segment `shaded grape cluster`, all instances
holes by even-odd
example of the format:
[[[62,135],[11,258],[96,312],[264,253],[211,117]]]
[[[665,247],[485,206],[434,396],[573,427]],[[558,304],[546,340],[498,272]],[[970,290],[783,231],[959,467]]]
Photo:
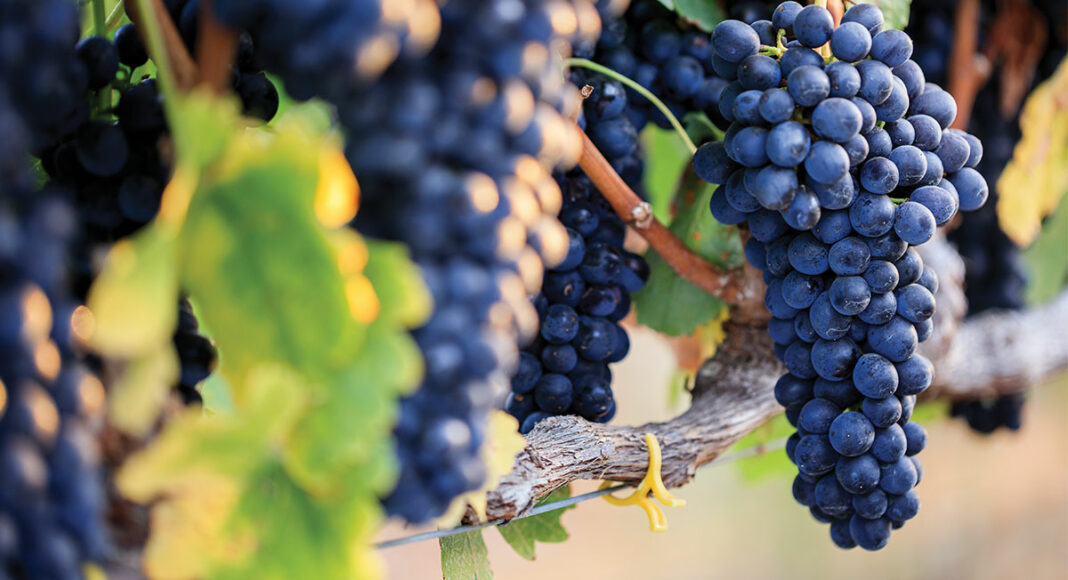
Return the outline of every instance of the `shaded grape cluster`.
[[[88,81],[74,47],[79,35],[78,5],[68,0],[1,0],[0,5],[0,32],[5,48],[0,58],[0,127],[4,136],[0,149],[0,577],[81,579],[82,563],[101,559],[108,547],[102,519],[105,497],[95,433],[102,419],[104,392],[99,380],[77,362],[77,301],[69,294],[66,255],[77,225],[65,191],[52,187],[38,189],[30,169],[30,155],[54,138],[74,129],[89,112],[81,103]]]
[[[519,367],[512,379],[506,409],[521,422],[521,432],[527,433],[541,420],[553,415],[574,414],[595,422],[608,422],[615,416],[616,405],[611,387],[612,375],[609,365],[621,361],[630,351],[629,337],[619,322],[630,312],[630,295],[643,287],[649,276],[649,266],[642,257],[624,249],[625,225],[585,175],[577,169],[561,178],[564,200],[560,218],[565,225],[569,240],[567,256],[561,263],[546,270],[541,292],[533,301],[540,319],[540,335],[520,353]],[[596,106],[596,97],[587,100],[587,107]]]
[[[642,288],[650,272],[643,258],[624,249],[625,225],[580,169],[557,175],[564,197],[560,216],[569,236],[568,255],[561,264],[546,271],[541,293],[533,299],[540,319],[540,334],[533,343],[524,348],[506,407],[521,423],[521,432],[529,432],[541,418],[572,413],[597,422],[609,422],[616,411],[611,385],[612,375],[609,364],[621,361],[629,351],[629,338],[619,322],[629,313],[632,293]],[[728,84],[714,71],[710,35],[699,30],[681,27],[674,14],[657,1],[635,1],[621,17],[607,4],[600,5],[603,27],[597,41],[577,44],[574,56],[589,59],[631,79],[661,99],[677,119],[689,112],[705,112],[719,122],[718,97]],[[568,79],[577,86],[589,85],[592,91],[584,103],[578,123],[620,176],[638,195],[643,195],[644,158],[638,134],[650,123],[670,129],[670,122],[648,99],[619,81],[589,69],[572,68]]]
[[[631,5],[622,18],[603,13],[604,28],[596,43],[581,44],[575,48],[575,56],[590,59],[634,81],[659,98],[677,119],[682,119],[687,113],[704,112],[715,123],[725,127],[727,122],[719,113],[719,97],[730,82],[717,73],[710,35],[698,29],[684,26],[675,15],[656,0],[638,0]],[[598,103],[596,107],[585,107],[585,115],[580,121],[593,142],[612,163],[617,172],[640,193],[643,162],[637,136],[649,122],[670,130],[671,123],[648,99],[617,81],[590,70],[573,68],[570,79],[578,86],[589,84]]]
[[[560,191],[550,172],[558,163],[575,163],[579,144],[561,111],[577,108],[577,93],[568,87],[554,55],[555,44],[598,34],[600,23],[591,1],[553,2],[542,0],[458,0],[438,6],[432,2],[392,3],[361,1],[314,4],[215,2],[222,21],[249,32],[261,49],[262,61],[296,99],[319,97],[333,104],[346,137],[346,155],[361,186],[361,208],[353,226],[365,235],[404,242],[421,270],[435,304],[430,320],[412,332],[425,361],[425,376],[419,388],[403,400],[394,435],[401,470],[396,489],[383,501],[387,512],[417,523],[441,515],[456,496],[481,487],[487,474],[480,453],[489,414],[502,401],[508,380],[517,363],[517,341],[530,339],[537,333],[537,314],[528,297],[539,289],[545,264],[560,262],[567,250],[567,235],[555,217],[560,212]]]
[[[800,470],[793,487],[794,496],[819,521],[830,524],[831,538],[838,547],[877,550],[887,545],[891,531],[917,515],[920,500],[914,489],[923,474],[915,455],[926,445],[926,431],[910,420],[917,396],[931,384],[933,365],[915,351],[932,333],[938,278],[912,247],[926,242],[961,210],[977,210],[986,200],[989,188],[976,167],[983,155],[979,139],[949,127],[956,115],[956,104],[950,94],[926,80],[922,69],[911,59],[913,44],[905,32],[885,28],[880,8],[862,3],[849,8],[837,29],[826,8],[789,1],[779,5],[768,20],[720,22],[711,40],[721,73],[732,82],[719,97],[720,113],[731,122],[722,143],[704,144],[694,157],[694,170],[703,180],[721,185],[710,201],[712,214],[724,224],[747,226],[746,259],[763,271],[775,353],[789,371],[775,386],[775,396],[798,431],[787,442],[787,454]],[[828,44],[829,59],[816,51]]]
[[[171,177],[173,161],[168,154],[169,131],[156,78],[134,79],[135,71],[149,60],[134,24],[128,24],[116,31],[114,43],[101,36],[83,37],[69,48],[76,57],[67,74],[87,81],[70,94],[76,109],[86,113],[69,127],[38,142],[36,152],[49,183],[71,193],[78,223],[77,242],[71,246],[73,274],[70,278],[75,299],[84,301],[109,246],[116,241],[134,233],[157,216],[164,187]],[[196,332],[196,319],[186,304],[179,307],[182,324],[174,338],[182,375],[175,389],[185,403],[201,402],[196,385],[206,377],[217,356],[211,341]],[[251,44],[243,40],[234,74],[236,91],[241,82],[249,85],[253,76],[263,79],[268,85],[266,102],[241,95],[245,114],[269,120],[278,109],[278,93],[262,71],[254,69]],[[89,113],[93,100],[109,100],[114,87],[121,93],[115,106],[90,119]],[[169,6],[177,23],[187,9],[195,16],[197,8],[195,0],[188,3],[176,2]],[[195,45],[196,19],[186,19],[182,34],[191,51]],[[86,363],[96,367],[100,361],[90,356]]]

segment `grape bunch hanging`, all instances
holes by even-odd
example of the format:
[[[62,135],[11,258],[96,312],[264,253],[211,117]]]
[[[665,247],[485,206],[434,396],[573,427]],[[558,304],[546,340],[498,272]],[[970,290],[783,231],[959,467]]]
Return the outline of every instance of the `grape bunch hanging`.
[[[719,97],[719,113],[731,122],[723,142],[706,144],[693,157],[698,177],[721,185],[711,199],[711,212],[721,223],[748,227],[747,259],[764,273],[770,334],[787,371],[774,390],[796,432],[787,443],[787,454],[799,469],[792,493],[820,522],[829,523],[832,541],[842,548],[880,549],[888,543],[891,531],[915,516],[921,503],[915,489],[923,474],[915,455],[926,445],[926,432],[910,420],[916,397],[932,383],[933,365],[915,350],[932,332],[938,278],[912,247],[925,243],[960,210],[976,210],[985,203],[989,188],[975,168],[982,156],[982,144],[972,135],[950,128],[957,111],[952,95],[926,80],[921,68],[911,59],[913,43],[905,32],[883,28],[883,15],[877,6],[858,4],[847,10],[839,27],[825,7],[787,2],[778,5],[770,20],[721,22],[712,35],[716,71],[732,81]]]

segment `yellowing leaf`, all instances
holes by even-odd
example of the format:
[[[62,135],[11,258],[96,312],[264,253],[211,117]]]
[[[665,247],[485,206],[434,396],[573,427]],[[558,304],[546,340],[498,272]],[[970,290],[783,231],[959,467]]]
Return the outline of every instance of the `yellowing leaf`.
[[[447,511],[437,521],[443,525],[451,525],[460,519],[469,504],[481,519],[485,519],[487,496],[490,491],[497,487],[499,480],[511,471],[517,454],[525,448],[525,439],[518,431],[519,424],[514,417],[504,411],[494,409],[490,415],[485,442],[481,450],[481,456],[486,466],[487,474],[486,481],[482,488],[465,494],[454,500]]]
[[[111,388],[108,398],[108,411],[109,421],[119,429],[135,437],[143,437],[153,426],[171,387],[177,382],[180,370],[178,358],[170,342],[159,345],[156,350],[131,361],[118,380]]]
[[[1055,210],[1061,197],[1068,188],[1068,59],[1064,59],[1053,76],[1035,89],[1027,99],[1020,117],[1021,139],[1015,147],[1012,159],[1003,171],[997,183],[998,198],[997,211],[1001,228],[1017,245],[1026,246],[1033,242],[1041,229],[1041,220]]]
[[[232,417],[205,417],[199,410],[190,409],[172,421],[148,448],[128,459],[118,474],[116,483],[121,492],[134,501],[145,502],[187,484],[213,478],[225,478],[239,481],[247,477],[267,460],[274,457],[275,447],[285,440],[304,407],[302,381],[298,375],[278,365],[262,365],[249,373],[248,404],[243,415]]]
[[[336,143],[328,143],[322,147],[319,157],[319,180],[315,198],[315,212],[321,224],[330,228],[338,228],[348,223],[355,217],[359,203],[359,186],[345,156]]]
[[[364,273],[373,285],[384,317],[402,326],[411,328],[422,324],[429,317],[432,310],[432,299],[425,285],[418,269],[410,260],[407,248],[400,244],[375,240],[366,240],[369,254]]]
[[[148,228],[131,239],[117,242],[109,253],[103,270],[89,292],[88,305],[94,316],[95,326],[89,341],[92,347],[100,353],[119,358],[134,358],[151,353],[170,340],[177,322],[178,280],[173,266],[175,247],[172,239],[154,228]]]
[[[213,569],[224,564],[239,561],[251,552],[253,546],[251,537],[234,538],[223,532],[238,500],[238,487],[231,481],[214,477],[206,477],[187,484],[176,490],[173,495],[153,507],[151,511],[152,534],[145,547],[143,565],[146,575],[154,580],[189,580],[208,577]]]
[[[177,95],[167,104],[169,118],[181,119],[181,123],[172,123],[171,130],[181,163],[199,170],[228,152],[228,146],[234,135],[240,134],[238,128],[241,122],[240,104],[234,96],[222,98],[205,88],[200,88],[184,95]]]
[[[234,388],[234,405],[241,407],[245,372],[263,360],[283,361],[319,384],[319,379],[347,365],[359,351],[364,329],[350,314],[345,286],[336,255],[314,213],[320,141],[306,134],[301,128],[283,126],[269,138],[252,131],[234,140],[226,156],[207,174],[209,178],[194,198],[181,237],[182,246],[181,267],[183,285],[195,299],[223,357],[220,368]]]

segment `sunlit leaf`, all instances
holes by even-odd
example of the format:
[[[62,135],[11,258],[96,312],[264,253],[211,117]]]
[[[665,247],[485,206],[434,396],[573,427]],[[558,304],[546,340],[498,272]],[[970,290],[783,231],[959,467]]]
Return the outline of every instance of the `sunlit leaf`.
[[[95,327],[89,341],[94,350],[118,358],[134,358],[153,353],[170,340],[177,323],[178,281],[173,265],[176,250],[173,239],[154,228],[147,228],[133,238],[117,242],[109,253],[103,270],[89,292],[88,305],[94,316]]]
[[[310,375],[325,374],[347,363],[358,349],[363,328],[350,315],[344,284],[334,252],[315,216],[313,207],[318,177],[318,145],[301,131],[281,129],[270,140],[256,134],[234,140],[226,158],[195,197],[181,235],[183,252],[181,262],[183,284],[198,301],[203,318],[210,324],[217,345],[225,355],[221,368],[236,390],[243,382],[243,374],[261,359],[284,361]],[[235,392],[235,402],[240,406],[241,392]]]
[[[168,342],[158,345],[157,349],[130,362],[120,377],[110,389],[108,395],[108,415],[110,423],[121,430],[135,437],[143,437],[154,425],[159,412],[171,389],[178,381],[180,370],[179,361],[172,345]]]
[[[882,11],[884,16],[884,29],[891,29],[904,30],[909,22],[911,0],[858,0],[857,3],[877,5]]]
[[[1056,209],[1060,199],[1068,189],[1068,87],[1068,57],[1062,61],[1054,75],[1035,89],[1025,103],[1019,120],[1022,136],[1014,150],[1012,159],[1003,171],[996,185],[999,196],[997,207],[1000,225],[1004,232],[1020,246],[1026,246],[1033,242],[1041,229],[1041,220]]]

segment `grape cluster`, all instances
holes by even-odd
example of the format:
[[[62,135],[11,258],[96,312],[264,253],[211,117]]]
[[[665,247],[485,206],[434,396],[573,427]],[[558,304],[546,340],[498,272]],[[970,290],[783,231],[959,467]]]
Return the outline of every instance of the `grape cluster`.
[[[542,293],[533,299],[541,322],[539,338],[523,350],[506,407],[519,420],[524,434],[546,416],[574,413],[592,421],[607,422],[616,414],[609,365],[623,359],[629,350],[629,338],[618,322],[630,312],[630,294],[642,288],[649,274],[647,262],[623,248],[625,225],[585,175],[577,170],[557,175],[564,197],[560,219],[566,225],[570,242],[567,259],[545,273]],[[719,122],[718,99],[727,84],[713,69],[710,35],[695,29],[683,31],[674,15],[657,1],[641,0],[632,4],[621,19],[611,12],[611,6],[601,5],[602,33],[596,42],[579,43],[574,53],[631,78],[659,97],[677,118],[694,111],[706,112]],[[644,97],[618,81],[585,69],[573,69],[568,79],[577,86],[588,85],[594,90],[584,102],[579,124],[616,171],[633,190],[643,195],[644,160],[638,135],[650,121],[664,128],[671,126],[666,118]]]
[[[736,67],[733,74],[720,67],[731,83],[720,96],[720,113],[732,122],[722,143],[705,144],[693,158],[698,177],[721,185],[712,197],[711,212],[722,223],[748,226],[747,259],[762,271],[768,286],[765,297],[776,354],[789,370],[775,386],[775,396],[798,431],[787,442],[787,455],[799,468],[793,495],[821,522],[830,523],[831,539],[842,548],[882,549],[892,530],[917,514],[920,500],[913,489],[923,474],[915,456],[927,443],[924,428],[909,421],[917,396],[931,384],[933,367],[915,348],[932,334],[937,277],[911,246],[924,243],[960,210],[975,210],[985,203],[988,186],[975,168],[983,154],[977,138],[948,128],[957,113],[954,98],[926,78],[911,56],[913,43],[903,31],[884,29],[882,12],[874,5],[858,4],[847,10],[838,28],[826,8],[787,1],[776,7],[771,20],[721,22],[711,37],[716,57]],[[826,59],[815,50],[828,44],[833,58]]]
[[[1025,397],[1023,393],[1006,394],[989,400],[981,399],[954,402],[950,409],[950,416],[962,418],[973,431],[985,435],[990,434],[1002,428],[1012,431],[1018,431],[1022,425],[1022,414]]]
[[[147,56],[133,23],[118,29],[114,45],[104,37],[90,36],[71,44],[68,50],[75,56],[66,74],[88,81],[70,93],[75,109],[86,113],[78,123],[38,141],[38,156],[51,184],[71,192],[79,224],[78,243],[70,247],[74,271],[71,281],[75,299],[84,301],[107,247],[115,241],[131,234],[153,219],[158,211],[163,190],[171,175],[171,159],[163,153],[169,134],[160,94],[155,79],[149,78],[135,84],[129,82],[135,70],[147,63]],[[196,321],[186,303],[180,318],[184,323],[173,339],[183,374],[175,388],[185,403],[201,402],[196,385],[208,375],[203,370],[213,366],[215,358],[214,346],[196,331]],[[266,81],[274,98],[264,102],[242,96],[246,113],[269,120],[277,109],[278,93],[261,71],[237,68],[234,73],[238,83],[252,84],[255,75]],[[88,114],[93,99],[102,94],[110,98],[113,85],[122,89],[116,108],[102,112],[103,118],[91,119]],[[175,2],[171,8],[177,15],[189,5]],[[90,356],[87,362],[93,367],[100,361]],[[243,42],[244,51],[252,50]]]
[[[538,291],[545,264],[559,262],[567,251],[567,236],[559,222],[560,190],[549,171],[559,163],[576,161],[579,144],[561,111],[578,106],[554,59],[553,43],[597,34],[600,20],[589,1],[555,2],[544,0],[456,0],[437,7],[434,2],[390,3],[362,1],[314,4],[215,2],[222,21],[250,32],[262,49],[262,61],[297,99],[319,97],[333,104],[346,137],[346,154],[361,186],[361,208],[354,225],[363,235],[401,241],[409,247],[434,299],[434,314],[413,334],[425,361],[425,378],[417,391],[403,399],[394,435],[401,471],[396,489],[383,501],[388,512],[412,522],[423,522],[442,514],[456,496],[481,486],[486,476],[480,452],[489,413],[499,402],[517,359],[517,341],[537,334],[537,314],[527,296]]]
[[[540,335],[520,353],[519,368],[513,377],[506,409],[521,422],[521,433],[528,433],[540,420],[553,415],[574,414],[596,422],[609,422],[615,414],[616,408],[611,386],[612,374],[608,364],[621,361],[629,351],[630,343],[626,332],[619,323],[630,311],[630,294],[642,288],[649,275],[648,265],[642,257],[623,248],[625,225],[584,174],[576,170],[561,178],[564,200],[560,218],[566,227],[569,240],[567,256],[559,265],[547,269],[540,294],[533,301],[540,319]],[[586,104],[587,108],[596,107],[597,99],[593,96]]]
[[[605,13],[603,31],[597,42],[576,46],[575,56],[593,60],[636,82],[657,96],[678,119],[691,112],[705,112],[714,123],[727,126],[719,111],[719,97],[729,83],[717,73],[710,35],[697,29],[681,28],[677,17],[656,0],[639,0],[633,3],[621,19]],[[616,171],[626,179],[640,163],[640,154],[635,147],[638,133],[650,122],[664,129],[672,128],[669,121],[652,103],[632,90],[599,74],[579,69],[572,71],[572,81],[579,86],[587,83],[594,87],[594,95],[603,94],[598,110],[587,110],[585,120],[590,138],[607,157],[617,157]],[[615,97],[625,93],[625,100]],[[631,155],[617,154],[629,150]]]
[[[213,9],[222,22],[244,33],[243,37],[254,43],[258,50],[248,59],[282,78],[288,94],[299,101],[317,97],[337,104],[348,99],[354,85],[362,85],[376,78],[398,59],[411,60],[422,55],[434,44],[441,27],[440,15],[434,0],[418,0],[411,2],[392,2],[380,0],[325,0],[312,3],[287,1],[251,2],[244,0],[215,0]],[[185,8],[178,10],[183,36],[196,25],[196,0],[167,0],[167,4],[186,4]],[[514,13],[489,10],[484,15],[487,24],[495,24],[494,18],[514,18]]]
[[[102,420],[104,391],[99,381],[76,361],[76,303],[69,294],[65,258],[76,224],[64,191],[54,188],[36,190],[29,166],[30,155],[47,142],[72,129],[89,113],[80,103],[88,81],[74,47],[79,34],[78,5],[68,0],[0,0],[0,35],[6,43],[0,58],[0,127],[5,138],[0,146],[0,577],[80,579],[82,563],[102,558],[107,546],[102,519],[104,493],[94,432]]]

